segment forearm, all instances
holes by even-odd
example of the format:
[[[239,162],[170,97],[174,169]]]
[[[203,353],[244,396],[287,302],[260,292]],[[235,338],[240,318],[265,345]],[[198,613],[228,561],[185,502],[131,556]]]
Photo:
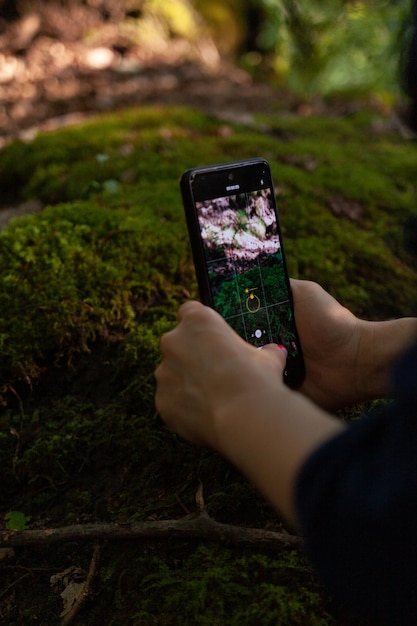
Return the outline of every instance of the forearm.
[[[266,376],[268,380],[258,381],[262,394],[258,394],[256,386],[237,398],[232,397],[230,403],[221,405],[215,419],[218,433],[217,448],[254,483],[277,510],[296,528],[298,522],[294,500],[296,480],[300,469],[311,453],[327,440],[333,437],[346,427],[304,396],[285,387],[269,384],[270,377],[267,371]],[[361,337],[357,352],[356,387],[355,397],[359,400],[373,399],[390,396],[390,376],[392,365],[398,358],[417,338],[417,318],[404,318],[385,322],[362,322]]]
[[[387,397],[391,397],[391,373],[393,365],[403,352],[417,340],[417,319],[412,317],[380,322],[362,322],[362,328],[361,339],[358,351],[356,374],[357,378],[357,388],[361,390],[361,395],[364,400]]]
[[[298,473],[305,460],[320,445],[343,430],[344,425],[316,406],[302,395],[285,388],[280,393],[262,394],[250,393],[228,406],[223,408],[217,417],[219,450],[243,472],[258,488],[271,503],[294,527],[298,526],[297,514],[295,508],[295,485]]]

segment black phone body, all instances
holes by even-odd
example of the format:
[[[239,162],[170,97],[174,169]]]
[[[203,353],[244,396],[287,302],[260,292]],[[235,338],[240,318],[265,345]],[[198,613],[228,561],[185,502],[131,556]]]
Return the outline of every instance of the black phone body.
[[[184,172],[180,184],[201,300],[205,304],[217,310],[234,330],[247,341],[257,347],[270,343],[282,344],[287,348],[288,355],[284,378],[285,382],[293,387],[300,385],[305,375],[303,355],[295,323],[292,296],[283,247],[282,237],[270,168],[264,159],[256,158],[248,160],[225,163],[191,169]]]

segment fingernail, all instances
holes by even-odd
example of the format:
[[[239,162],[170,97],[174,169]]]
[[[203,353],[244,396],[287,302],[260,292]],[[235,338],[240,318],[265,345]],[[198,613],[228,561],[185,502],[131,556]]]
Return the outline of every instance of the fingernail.
[[[288,353],[288,352],[286,348],[283,344],[277,344],[277,347],[284,352],[287,357]]]

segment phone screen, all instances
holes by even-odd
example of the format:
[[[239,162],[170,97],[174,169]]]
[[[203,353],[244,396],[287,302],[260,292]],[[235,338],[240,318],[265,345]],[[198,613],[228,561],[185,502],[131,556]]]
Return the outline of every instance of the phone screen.
[[[206,294],[205,300],[221,315],[238,334],[257,348],[269,343],[283,344],[288,352],[289,360],[298,365],[297,378],[303,376],[302,354],[293,316],[293,308],[274,193],[269,170],[257,162],[253,165],[238,165],[231,169],[224,168],[211,173],[206,171],[199,177],[198,172],[194,173],[191,185],[194,209],[198,224],[201,260],[196,266],[204,265],[204,280],[199,280],[200,290]],[[196,258],[196,245],[192,250]]]
[[[238,333],[255,347],[274,342],[281,342],[291,351],[297,351],[296,339],[291,330],[292,311],[289,297],[280,241],[271,190],[264,189],[256,191],[196,202],[196,206],[207,267],[209,283],[214,307]]]

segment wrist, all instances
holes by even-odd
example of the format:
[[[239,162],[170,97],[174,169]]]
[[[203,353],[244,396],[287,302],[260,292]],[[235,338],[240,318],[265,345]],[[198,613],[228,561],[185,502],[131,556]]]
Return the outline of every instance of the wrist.
[[[417,338],[417,318],[402,318],[400,319],[378,322],[360,321],[360,338],[358,351],[356,380],[357,388],[360,389],[359,396],[365,400],[390,397],[392,392],[391,385],[391,374],[393,366],[400,356]]]

